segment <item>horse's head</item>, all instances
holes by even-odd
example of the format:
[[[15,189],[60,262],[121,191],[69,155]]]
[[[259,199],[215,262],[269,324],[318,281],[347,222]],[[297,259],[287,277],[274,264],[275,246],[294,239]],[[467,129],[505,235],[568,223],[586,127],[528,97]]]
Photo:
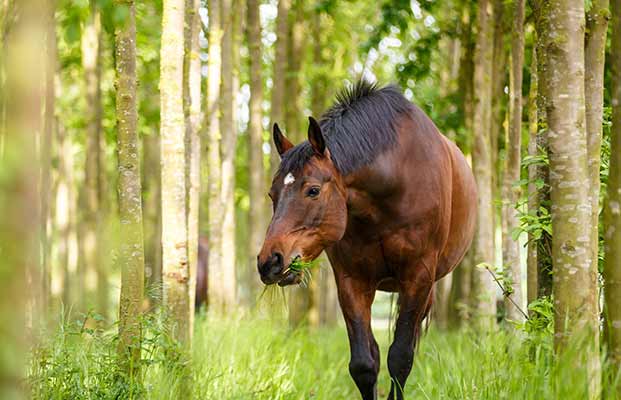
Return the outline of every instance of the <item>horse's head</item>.
[[[347,222],[346,192],[342,177],[332,162],[321,128],[315,119],[309,117],[308,142],[295,146],[284,136],[275,123],[273,130],[273,139],[281,158],[281,164],[273,180],[269,195],[273,204],[273,216],[262,248],[258,257],[258,268],[262,281],[266,284],[277,283],[282,286],[299,283],[301,279],[298,272],[290,269],[291,264],[297,259],[303,262],[313,261],[324,249],[342,238]]]

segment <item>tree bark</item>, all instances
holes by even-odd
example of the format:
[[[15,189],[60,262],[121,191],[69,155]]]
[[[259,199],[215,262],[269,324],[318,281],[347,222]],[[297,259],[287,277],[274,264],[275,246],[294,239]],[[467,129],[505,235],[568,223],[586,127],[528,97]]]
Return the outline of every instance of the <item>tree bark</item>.
[[[480,329],[491,329],[495,324],[496,304],[494,283],[488,271],[479,265],[486,263],[493,264],[494,260],[494,228],[493,224],[494,216],[492,181],[492,172],[493,168],[491,154],[490,137],[492,86],[492,63],[493,11],[492,4],[487,0],[480,0],[477,15],[477,22],[478,30],[476,39],[474,73],[474,121],[478,122],[474,133],[473,168],[478,190],[478,215],[476,235],[474,243],[474,253],[475,266],[472,279],[472,298],[474,302],[474,310],[475,325]]]
[[[81,253],[83,257],[82,264],[85,269],[87,282],[91,283],[95,282],[96,296],[96,309],[100,314],[105,315],[108,308],[107,295],[107,275],[100,258],[99,237],[101,220],[99,199],[101,195],[99,185],[101,148],[100,148],[102,127],[101,70],[101,16],[94,1],[91,1],[90,12],[82,37],[82,64],[85,76],[86,108],[86,131],[85,174],[82,198],[84,210],[83,231],[80,241],[82,248]]]
[[[555,0],[550,2],[545,14],[549,24],[549,32],[543,38],[547,49],[548,65],[544,72],[548,86],[549,107],[547,108],[550,170],[552,222],[553,233],[552,250],[554,266],[553,291],[555,306],[555,347],[560,354],[568,348],[571,337],[590,338],[585,344],[580,359],[575,360],[575,368],[584,368],[589,384],[589,398],[599,398],[600,365],[599,358],[599,322],[596,298],[597,288],[591,267],[591,251],[589,230],[591,219],[591,205],[589,195],[589,176],[587,166],[587,144],[585,120],[585,100],[584,3],[567,0]]]
[[[585,50],[585,101],[587,145],[587,158],[589,177],[589,189],[588,194],[590,198],[591,208],[590,233],[591,263],[590,270],[591,286],[598,288],[599,242],[600,180],[601,151],[604,90],[604,74],[606,39],[610,15],[609,6],[609,0],[593,0],[586,16],[587,20]],[[597,310],[599,314],[599,290],[595,290],[591,295],[595,296],[591,301],[597,306]]]
[[[546,1],[536,0],[533,4],[537,35],[536,43],[537,55],[538,87],[537,100],[538,122],[537,146],[539,155],[547,155],[549,146],[548,139],[548,123],[546,110],[549,102],[548,86],[546,74],[548,62],[548,50],[546,46],[545,39],[549,29],[546,9],[550,6]],[[553,274],[552,257],[552,239],[550,234],[544,231],[537,243],[537,254],[538,288],[539,296],[552,296],[552,278]],[[541,183],[538,192],[537,203],[539,208],[537,214],[539,218],[544,218],[544,213],[550,214],[550,197],[549,166],[541,162],[537,167],[537,180]]]
[[[189,278],[188,282],[189,308],[189,333],[191,339],[193,331],[198,256],[199,236],[200,177],[200,153],[201,145],[199,132],[201,117],[201,68],[199,35],[201,28],[201,24],[199,12],[200,6],[200,0],[185,0],[184,60],[183,89],[184,95],[185,131],[185,155],[187,232]]]
[[[285,124],[285,79],[288,61],[287,56],[289,23],[288,23],[291,0],[278,0],[278,11],[276,31],[277,38],[275,45],[274,69],[272,79],[273,84],[272,89],[270,120],[270,128],[274,123]],[[271,173],[267,183],[269,184],[271,180],[271,176],[275,173],[280,161],[278,153],[271,140],[272,145],[270,155],[270,169]],[[284,129],[289,130],[289,126]]]
[[[190,323],[190,289],[189,285],[190,275],[188,260],[188,237],[186,203],[186,159],[185,138],[186,132],[183,105],[184,20],[185,16],[185,0],[165,0],[163,12],[161,51],[160,56],[161,146],[162,216],[162,260],[164,291],[164,301],[168,310],[169,326],[173,338],[185,346],[189,346],[191,328]]]
[[[266,193],[265,184],[266,180],[263,162],[263,134],[262,119],[263,113],[262,109],[263,97],[262,60],[260,14],[259,0],[247,0],[247,37],[249,53],[250,97],[249,105],[248,150],[249,200],[250,204],[248,225],[249,237],[249,253],[248,264],[245,268],[247,285],[249,290],[248,298],[249,304],[253,303],[259,289],[259,284],[256,272],[256,257],[261,247],[265,225],[267,211],[265,199]]]
[[[621,0],[612,0],[612,36],[611,55],[612,85],[611,96],[612,108],[611,151],[607,192],[607,197],[604,209],[605,262],[604,269],[604,287],[608,352],[615,373],[621,367]],[[621,395],[621,384],[617,380],[616,393]]]
[[[503,187],[503,217],[507,231],[503,237],[503,267],[506,271],[504,277],[509,280],[512,290],[511,299],[521,307],[523,302],[520,260],[520,246],[519,241],[512,238],[512,232],[519,227],[519,214],[517,208],[520,195],[519,186],[515,184],[520,180],[522,122],[522,71],[524,59],[524,0],[514,0],[513,23],[511,46],[510,95],[509,112],[509,124],[508,137],[506,143],[506,158]],[[505,302],[506,317],[510,320],[519,322],[523,320],[522,312],[506,297]]]
[[[142,217],[140,159],[138,153],[136,74],[136,32],[134,3],[130,0],[116,0],[116,7],[127,7],[129,11],[125,20],[116,29],[116,102],[118,169],[118,198],[119,215],[121,224],[118,255],[117,259],[118,267],[121,271],[121,289],[119,305],[119,350],[122,362],[121,369],[129,376],[140,379],[142,305],[144,285],[144,259]]]
[[[219,104],[221,77],[222,51],[222,43],[223,29],[221,23],[221,0],[208,0],[209,32],[207,95],[206,112],[207,130],[208,206],[209,272],[208,301],[209,307],[215,310],[221,310],[224,306],[227,294],[221,283],[224,278],[222,274],[222,227],[223,219],[221,195],[221,181],[222,177],[220,152],[221,132],[219,118]]]
[[[45,2],[38,0],[25,0],[18,3],[20,17],[11,27],[11,32],[2,60],[6,73],[5,89],[7,94],[7,120],[3,121],[4,153],[0,159],[0,170],[6,172],[0,175],[0,207],[5,215],[0,221],[0,273],[2,277],[0,281],[0,321],[3,327],[0,331],[3,349],[3,355],[0,361],[0,398],[17,399],[29,397],[26,373],[26,364],[29,338],[26,326],[28,314],[27,304],[37,287],[28,285],[28,279],[39,273],[39,258],[38,226],[40,219],[38,211],[40,198],[37,181],[38,171],[36,148],[36,137],[41,134],[43,128],[41,100],[44,96],[43,87],[45,59],[45,22],[41,17],[41,10],[45,9]]]
[[[41,192],[41,214],[40,229],[41,251],[41,287],[40,292],[42,311],[49,310],[51,294],[51,265],[50,261],[51,227],[52,218],[51,209],[52,192],[51,187],[51,176],[52,164],[51,160],[55,121],[55,81],[57,60],[56,26],[55,22],[56,0],[51,0],[46,3],[46,18],[45,22],[46,32],[46,43],[45,100],[45,110],[40,152]]]
[[[234,196],[235,184],[235,154],[237,131],[234,118],[234,78],[233,47],[235,26],[233,4],[233,0],[223,0],[221,4],[223,36],[222,43],[221,85],[220,90],[220,127],[222,135],[222,155],[221,200],[222,208],[220,212],[223,213],[221,258],[220,267],[220,280],[213,283],[220,286],[222,293],[220,310],[224,312],[231,310],[234,306],[236,298],[236,270],[235,221],[235,200]]]
[[[143,184],[143,198],[144,204],[143,211],[145,243],[145,268],[147,291],[147,295],[151,309],[162,302],[162,280],[161,213],[161,185],[160,162],[160,138],[158,132],[154,130],[153,132],[143,135],[143,169],[144,173]]]
[[[538,153],[537,143],[538,127],[538,113],[537,106],[538,84],[537,57],[537,47],[533,44],[532,55],[532,59],[530,69],[530,84],[528,110],[529,128],[528,157],[535,157]],[[537,243],[534,238],[534,234],[528,233],[527,258],[527,304],[530,304],[539,297],[538,282]],[[537,165],[531,163],[528,167],[528,214],[532,216],[536,216],[539,208],[538,197],[538,192],[536,184],[537,174]]]
[[[302,102],[301,83],[301,67],[303,62],[305,46],[304,40],[305,0],[293,0],[291,11],[289,15],[289,23],[287,55],[286,83],[285,96],[286,96],[285,109],[285,128],[289,134],[289,138],[294,144],[298,144],[306,139],[306,134],[307,130],[303,128],[302,121],[306,122],[306,118],[301,117],[303,108]]]

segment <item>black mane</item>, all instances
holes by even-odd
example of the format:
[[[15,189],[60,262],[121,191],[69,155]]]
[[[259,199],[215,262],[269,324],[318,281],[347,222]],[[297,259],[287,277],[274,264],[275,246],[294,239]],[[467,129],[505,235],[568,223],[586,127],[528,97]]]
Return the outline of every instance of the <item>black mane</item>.
[[[334,164],[339,172],[344,175],[349,174],[361,167],[372,162],[378,154],[396,144],[397,139],[396,123],[399,116],[412,111],[413,105],[404,97],[396,86],[392,85],[380,88],[377,84],[362,80],[355,84],[346,88],[337,94],[335,104],[323,114],[319,122]],[[283,156],[278,172],[299,172],[314,154],[309,143],[305,141],[286,152]]]

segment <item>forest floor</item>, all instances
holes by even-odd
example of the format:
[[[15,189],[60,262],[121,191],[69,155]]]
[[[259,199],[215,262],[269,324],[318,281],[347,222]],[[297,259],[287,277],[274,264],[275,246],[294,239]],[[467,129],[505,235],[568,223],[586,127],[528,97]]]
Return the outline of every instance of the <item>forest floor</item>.
[[[357,399],[358,392],[348,373],[349,352],[346,332],[343,327],[314,330],[290,330],[283,322],[261,318],[239,317],[225,320],[200,314],[195,321],[192,368],[194,384],[192,398],[201,399]],[[500,330],[486,335],[466,331],[454,332],[441,332],[431,328],[422,338],[406,388],[407,399],[585,399],[585,389],[571,366],[552,362],[551,337],[531,341]],[[164,334],[146,333],[144,356],[147,361],[143,368],[144,384],[130,397],[126,387],[119,387],[113,376],[116,350],[114,326],[106,332],[89,330],[79,323],[61,328],[59,333],[40,344],[33,353],[30,374],[30,383],[34,399],[91,399],[126,398],[168,399],[177,398],[177,386],[183,382],[180,376],[164,364],[173,349]],[[385,398],[391,384],[385,364],[390,331],[378,329],[375,333],[381,349],[382,361],[378,389],[381,398]]]

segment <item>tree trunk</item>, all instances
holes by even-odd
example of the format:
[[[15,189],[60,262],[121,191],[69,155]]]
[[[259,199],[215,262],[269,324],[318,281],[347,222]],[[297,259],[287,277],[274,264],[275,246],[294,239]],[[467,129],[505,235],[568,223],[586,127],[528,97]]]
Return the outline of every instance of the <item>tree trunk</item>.
[[[25,362],[28,358],[28,337],[26,329],[27,303],[37,288],[27,286],[27,279],[36,275],[39,271],[38,249],[39,197],[37,181],[38,171],[36,148],[36,138],[42,131],[42,111],[43,85],[45,58],[45,22],[40,17],[46,2],[35,0],[19,1],[20,18],[11,28],[11,32],[2,61],[6,69],[6,92],[8,101],[6,119],[3,126],[4,153],[0,160],[0,170],[5,172],[0,175],[0,208],[5,213],[0,222],[0,270],[1,278],[0,320],[2,327],[0,334],[3,355],[0,361],[0,398],[7,399],[29,398]]]
[[[163,4],[162,41],[160,56],[161,146],[162,226],[162,261],[164,292],[164,299],[169,315],[169,327],[172,337],[180,342],[185,346],[189,346],[191,328],[190,323],[190,289],[189,285],[190,275],[188,263],[188,237],[186,203],[186,189],[185,178],[186,174],[185,123],[183,104],[184,21],[185,15],[185,0],[165,0]]]
[[[591,206],[590,233],[591,260],[590,273],[592,287],[598,288],[599,243],[600,175],[602,132],[604,84],[604,74],[606,39],[610,14],[609,7],[609,0],[594,0],[586,15],[587,19],[585,50],[585,97],[587,148],[587,158],[589,177],[589,194]],[[594,297],[591,301],[597,306],[596,310],[599,315],[599,290],[595,290],[592,294]]]
[[[533,2],[537,33],[536,46],[537,52],[538,90],[537,97],[538,123],[537,146],[539,155],[547,155],[549,146],[548,141],[548,124],[546,111],[549,99],[546,73],[548,60],[548,50],[544,41],[548,31],[548,23],[545,9],[550,6],[542,0],[538,0]],[[541,237],[537,243],[537,254],[538,288],[539,296],[552,296],[552,239],[549,233],[543,231]],[[538,209],[537,214],[539,218],[545,217],[543,209],[548,216],[550,212],[550,195],[549,166],[541,162],[537,167],[537,179],[540,183],[537,199]]]
[[[613,109],[612,120],[610,161],[606,205],[604,209],[605,255],[604,278],[605,285],[604,287],[608,349],[614,373],[618,372],[621,365],[621,0],[612,0],[612,32],[611,61],[612,73],[611,80],[612,84],[611,93]],[[621,395],[621,383],[617,381],[616,393]]]
[[[553,293],[555,301],[555,344],[558,352],[563,353],[568,347],[571,337],[585,335],[590,339],[581,353],[584,358],[575,360],[575,367],[585,368],[589,385],[589,398],[598,398],[600,374],[599,355],[599,327],[596,297],[597,288],[591,267],[591,256],[590,235],[584,235],[585,231],[590,233],[591,207],[589,195],[589,176],[587,166],[587,145],[585,125],[584,52],[584,3],[567,0],[549,1],[549,8],[545,9],[550,32],[543,37],[548,51],[548,65],[545,71],[549,102],[548,112],[552,226],[554,234],[552,242],[552,252],[554,263]]]
[[[285,122],[285,79],[283,79],[286,75],[288,59],[287,56],[289,23],[288,23],[291,0],[278,0],[278,11],[276,31],[277,38],[275,45],[274,70],[272,79],[273,83],[271,100],[270,129],[274,123],[278,123],[282,126]],[[271,180],[271,176],[275,173],[280,161],[278,153],[271,140],[272,145],[270,155],[270,169],[271,173],[268,180],[268,185]],[[284,127],[286,131],[292,129],[288,127]]]
[[[56,0],[51,0],[46,3],[46,18],[45,22],[46,32],[45,108],[44,121],[40,151],[41,195],[41,214],[40,229],[41,251],[41,290],[40,294],[43,316],[47,315],[45,311],[49,310],[51,292],[51,265],[50,261],[51,223],[52,219],[50,203],[52,199],[51,191],[51,176],[52,164],[51,160],[52,148],[52,140],[54,135],[55,117],[55,81],[57,61],[56,27],[55,22]]]
[[[224,278],[222,274],[222,228],[223,218],[221,196],[221,178],[222,180],[220,149],[221,137],[219,121],[219,102],[220,94],[222,54],[221,50],[223,31],[221,23],[221,0],[208,0],[209,32],[207,95],[206,112],[207,124],[207,132],[208,204],[208,228],[209,249],[208,268],[209,274],[208,299],[209,307],[215,310],[221,310],[224,306],[227,294],[221,283]]]
[[[145,267],[147,294],[151,309],[162,301],[162,280],[161,213],[161,185],[160,162],[160,140],[158,132],[154,130],[153,132],[143,135],[143,169],[144,173],[143,184],[143,193],[144,205],[143,209],[145,244]]]
[[[200,0],[185,0],[184,63],[183,89],[184,93],[185,133],[185,155],[187,231],[187,252],[189,272],[188,288],[189,302],[189,333],[191,339],[193,331],[197,268],[198,260],[199,232],[200,182],[200,155],[201,145],[199,133],[201,117],[201,68],[199,34],[201,29],[201,24],[199,12],[200,6]]]
[[[523,302],[520,260],[520,246],[519,241],[512,238],[512,232],[519,227],[519,217],[517,208],[520,195],[520,186],[516,184],[520,178],[522,118],[522,71],[524,59],[524,0],[516,0],[514,4],[511,52],[510,93],[509,114],[509,129],[506,144],[506,158],[503,187],[503,218],[506,225],[506,231],[503,237],[503,267],[506,271],[504,277],[509,280],[512,291],[510,295],[513,301],[521,307]],[[512,321],[523,321],[523,314],[507,297],[505,300],[506,318]]]
[[[107,294],[107,274],[101,262],[99,244],[100,239],[98,236],[101,219],[99,201],[100,197],[99,178],[101,133],[102,129],[101,72],[101,16],[94,1],[91,1],[90,12],[82,37],[82,64],[85,76],[86,108],[86,144],[83,195],[84,216],[83,225],[83,235],[80,241],[83,257],[82,264],[85,268],[87,281],[91,283],[96,282],[96,309],[100,314],[105,315],[108,309]]]
[[[289,137],[295,145],[306,139],[306,134],[307,130],[303,128],[302,120],[305,124],[307,120],[302,114],[303,109],[301,87],[301,68],[304,57],[305,44],[304,42],[305,0],[293,0],[291,12],[289,15],[289,24],[287,56],[286,85],[285,96],[286,100],[285,113],[285,128],[289,133]]]
[[[537,47],[533,44],[532,55],[532,59],[530,69],[530,84],[528,110],[529,129],[528,156],[533,157],[537,156],[538,152],[537,144],[538,126],[538,113],[537,106],[538,84],[537,57]],[[528,233],[527,258],[527,304],[530,304],[539,297],[538,285],[537,250],[537,244],[532,233]],[[528,214],[532,216],[536,216],[539,208],[538,197],[538,192],[536,184],[538,166],[531,162],[528,166]]]
[[[118,165],[118,198],[119,215],[121,224],[117,262],[121,273],[121,291],[119,305],[119,350],[122,362],[121,369],[129,376],[140,379],[142,305],[144,281],[144,261],[140,165],[138,151],[136,76],[136,37],[135,10],[133,1],[117,0],[116,7],[128,7],[128,13],[124,22],[116,28],[116,102]]]
[[[214,283],[221,287],[221,311],[226,312],[234,307],[236,298],[235,211],[235,200],[234,196],[235,184],[235,152],[237,131],[234,118],[234,70],[235,66],[233,62],[234,22],[233,0],[223,0],[221,4],[223,34],[222,41],[222,53],[220,99],[220,109],[221,116],[220,125],[222,136],[222,160],[221,195],[222,207],[220,211],[223,215],[222,230],[222,241],[220,269],[220,280]]]
[[[474,134],[473,162],[473,168],[478,190],[478,216],[476,236],[474,243],[475,258],[475,266],[472,279],[472,298],[474,302],[474,316],[476,326],[481,329],[491,329],[495,324],[496,304],[494,283],[488,271],[479,265],[484,264],[494,264],[494,209],[492,195],[492,172],[493,168],[491,155],[490,136],[492,85],[491,79],[492,73],[492,63],[493,11],[492,4],[487,0],[480,0],[477,15],[477,24],[478,28],[475,51],[474,78],[474,119],[477,123]]]
[[[262,148],[263,142],[262,112],[263,94],[261,37],[260,14],[259,0],[247,0],[247,37],[249,52],[250,96],[249,109],[248,146],[249,201],[250,205],[248,226],[249,236],[249,251],[248,265],[244,267],[249,293],[248,297],[249,305],[253,303],[259,289],[259,284],[256,269],[256,257],[260,249],[262,242],[267,212],[265,198],[266,194],[265,183],[266,182]]]

